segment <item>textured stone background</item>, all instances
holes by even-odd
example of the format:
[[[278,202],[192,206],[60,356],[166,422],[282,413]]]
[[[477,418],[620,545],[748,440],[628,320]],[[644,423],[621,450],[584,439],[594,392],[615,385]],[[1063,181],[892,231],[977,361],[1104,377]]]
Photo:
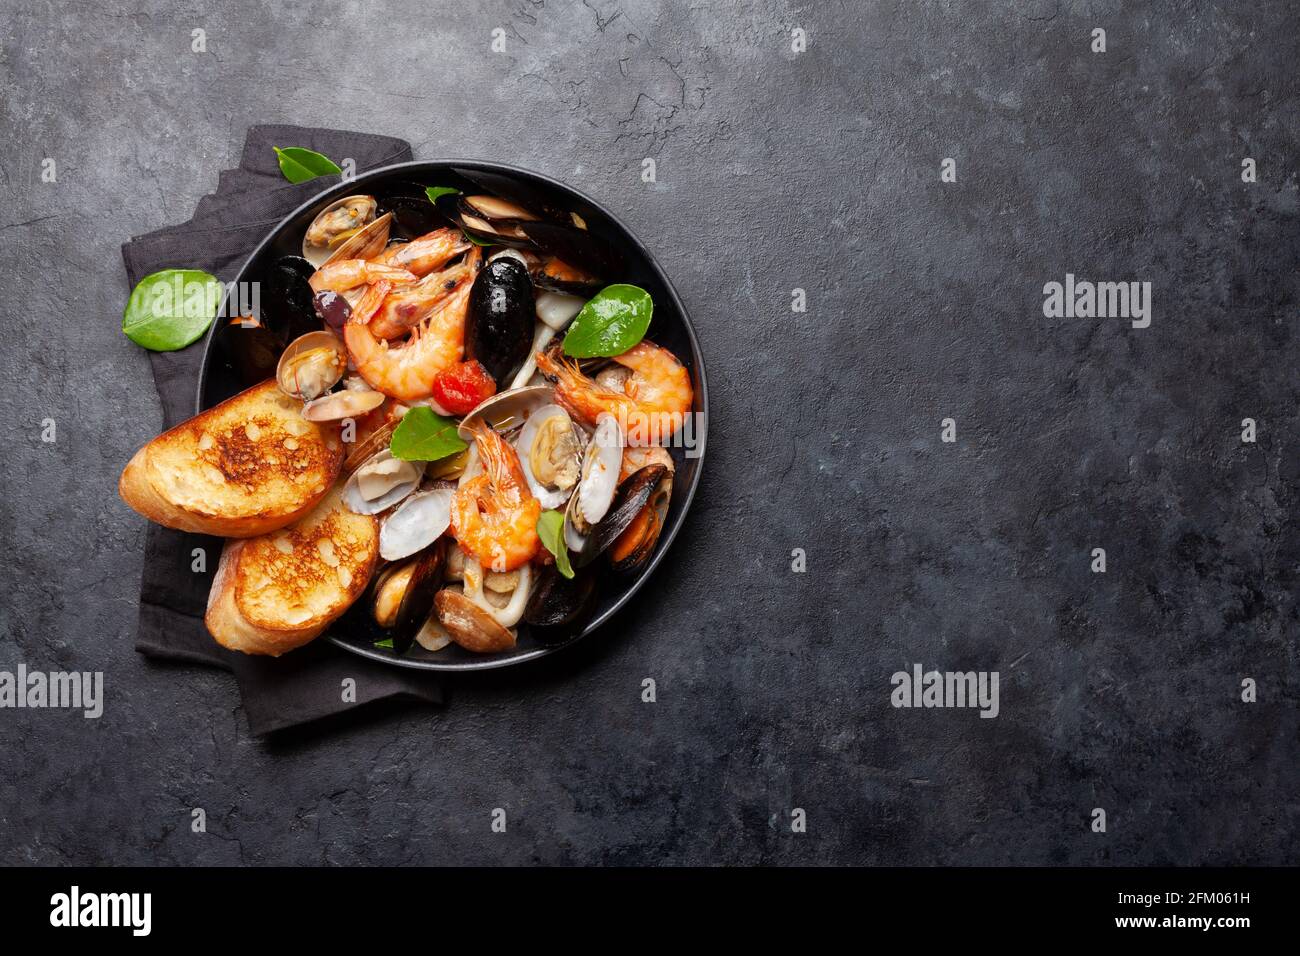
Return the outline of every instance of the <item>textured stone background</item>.
[[[1297,109],[1298,17],[1291,3],[817,3],[313,3],[20,0],[0,13],[0,153],[5,477],[0,667],[104,670],[109,702],[99,722],[66,712],[0,711],[0,860],[11,863],[1276,863],[1300,861],[1297,693]],[[146,358],[117,328],[126,289],[117,247],[129,235],[186,219],[256,121],[335,125],[408,137],[420,158],[470,155],[518,163],[573,182],[619,211],[661,260],[694,315],[714,383],[710,455],[690,523],[642,597],[599,638],[539,665],[456,680],[445,711],[392,709],[267,744],[249,736],[232,678],[218,672],[151,666],[131,651],[144,524],[114,494],[120,466],[160,425]],[[912,665],[1002,672],[1001,717],[889,707],[889,674]],[[1044,320],[1041,287],[1065,275],[1154,283],[1155,319],[1145,331],[1114,320]],[[34,178],[42,156],[57,158],[58,185]],[[1109,573],[1089,574],[1090,548],[1108,549]],[[489,834],[490,808],[508,809],[509,833]],[[1089,833],[1088,812],[1107,808],[1109,833]],[[809,833],[788,832],[794,806],[808,810]],[[1238,701],[1244,676],[1259,681],[1259,703]],[[808,289],[808,313],[790,313],[791,288]],[[1240,442],[1241,418],[1259,421],[1258,444]],[[942,418],[958,420],[958,443],[939,443]],[[941,184],[939,162],[955,157],[960,181]],[[1107,29],[1108,53],[1088,51],[1093,27]],[[789,572],[794,547],[808,549],[808,573]],[[208,811],[207,835],[188,829],[194,806]],[[656,158],[659,183],[640,182],[642,158]],[[645,676],[658,681],[658,704],[638,700]],[[44,417],[58,420],[59,442],[39,442]],[[1258,160],[1259,183],[1240,181],[1244,156]],[[790,51],[794,26],[809,31],[808,52]],[[208,54],[189,52],[196,27],[207,30]],[[506,29],[508,52],[489,51],[493,28]]]

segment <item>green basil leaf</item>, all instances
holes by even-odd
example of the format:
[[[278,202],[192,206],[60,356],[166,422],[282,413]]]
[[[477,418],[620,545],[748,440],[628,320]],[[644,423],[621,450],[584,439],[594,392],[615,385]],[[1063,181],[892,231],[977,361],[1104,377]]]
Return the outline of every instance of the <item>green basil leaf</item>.
[[[394,646],[392,638],[386,638],[374,642],[373,646],[377,648],[394,649]]]
[[[341,168],[322,154],[304,148],[296,147],[282,148],[274,147],[281,172],[288,181],[295,184],[311,180],[320,176],[341,173]]]
[[[395,458],[418,461],[435,461],[464,450],[468,445],[457,433],[457,424],[453,419],[441,417],[426,406],[416,406],[407,412],[394,431],[390,443],[390,451]]]
[[[653,314],[653,302],[649,293],[637,286],[626,284],[614,284],[604,288],[585,304],[573,321],[563,341],[564,354],[577,358],[608,357],[620,355],[639,343],[646,333]]]
[[[548,510],[541,513],[537,523],[537,532],[542,543],[555,558],[557,570],[565,577],[572,580],[574,575],[563,533],[564,517],[563,513],[557,510]]]
[[[224,288],[216,277],[200,270],[168,269],[145,276],[132,291],[123,312],[122,331],[136,344],[153,351],[173,351],[193,343],[207,331],[219,309]]]

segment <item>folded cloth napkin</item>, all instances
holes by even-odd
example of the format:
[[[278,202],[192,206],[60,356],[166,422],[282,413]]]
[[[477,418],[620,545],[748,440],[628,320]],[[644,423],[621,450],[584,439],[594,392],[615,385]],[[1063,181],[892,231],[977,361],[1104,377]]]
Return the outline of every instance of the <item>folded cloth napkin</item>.
[[[319,641],[277,659],[251,656],[223,649],[208,634],[203,622],[209,588],[221,552],[222,540],[150,525],[147,533],[136,650],[152,658],[219,666],[235,673],[251,730],[259,736],[350,710],[376,700],[406,698],[439,705],[444,698],[440,684],[430,675],[378,664]],[[217,192],[202,199],[191,222],[135,237],[121,248],[130,284],[164,268],[199,268],[230,282],[256,244],[288,213],[333,182],[332,178],[289,185],[280,173],[273,146],[302,146],[340,161],[352,158],[358,172],[412,159],[410,144],[390,137],[323,129],[268,125],[249,129],[240,168],[221,172]],[[149,353],[166,429],[194,416],[203,340],[181,351]]]

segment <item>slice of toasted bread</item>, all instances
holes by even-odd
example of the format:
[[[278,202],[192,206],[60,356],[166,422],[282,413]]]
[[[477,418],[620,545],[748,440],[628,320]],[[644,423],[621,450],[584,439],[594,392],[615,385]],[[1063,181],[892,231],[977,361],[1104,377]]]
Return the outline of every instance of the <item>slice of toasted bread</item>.
[[[247,653],[277,656],[313,640],[365,591],[378,560],[379,521],[374,517],[354,514],[343,504],[340,484],[310,514],[289,526],[258,537],[227,542],[210,595],[205,621],[210,633],[222,646]]]
[[[156,437],[137,452],[123,471],[119,484],[119,495],[140,514],[170,528],[229,537],[250,537],[283,527],[310,511],[322,499],[337,477],[345,454],[336,423],[311,423],[301,416],[302,403],[282,393],[271,379],[243,392]]]

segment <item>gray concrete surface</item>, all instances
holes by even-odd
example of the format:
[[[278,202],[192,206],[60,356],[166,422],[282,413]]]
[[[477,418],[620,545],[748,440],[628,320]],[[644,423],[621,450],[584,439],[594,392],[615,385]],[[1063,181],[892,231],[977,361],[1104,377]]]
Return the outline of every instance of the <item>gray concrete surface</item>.
[[[288,3],[16,2],[0,13],[0,153],[5,477],[0,667],[103,670],[109,699],[99,721],[62,711],[0,710],[0,861],[8,863],[1279,863],[1300,861],[1296,691],[1297,583],[1297,17],[1293,4],[945,3]],[[118,470],[160,424],[145,357],[117,328],[126,290],[117,246],[130,235],[186,219],[256,121],[344,126],[407,137],[419,157],[476,156],[522,164],[575,183],[619,211],[665,265],[693,313],[715,385],[709,460],[690,524],[643,595],[603,637],[538,666],[456,680],[444,711],[393,709],[268,744],[248,735],[233,680],[220,672],[149,665],[132,651],[144,523],[115,497]],[[890,674],[911,667],[999,671],[1001,714],[891,708]],[[1153,283],[1154,321],[1144,330],[1119,320],[1043,318],[1043,285],[1066,276]],[[1107,574],[1089,572],[1094,547],[1107,549]],[[42,158],[56,159],[57,184],[39,181]],[[807,810],[807,833],[789,832],[794,807]],[[489,831],[494,807],[508,811],[506,834]],[[944,157],[957,160],[957,183],[939,181]],[[957,442],[940,442],[941,419],[956,419]],[[791,573],[793,548],[807,549],[807,573]],[[791,313],[793,288],[807,290],[808,312]],[[645,677],[657,680],[658,703],[640,702]],[[206,810],[208,833],[190,832],[194,807]],[[1094,807],[1107,810],[1107,833],[1090,831]],[[1092,29],[1106,30],[1107,52],[1090,52]],[[207,53],[191,53],[192,30],[206,30]],[[645,157],[657,161],[657,184],[640,180]],[[1241,181],[1243,158],[1257,161],[1258,182]],[[1259,423],[1256,444],[1239,437],[1246,417]],[[1258,702],[1240,701],[1246,677],[1258,682]],[[57,442],[40,441],[45,418],[57,421]],[[792,51],[793,28],[807,30],[807,51]]]

